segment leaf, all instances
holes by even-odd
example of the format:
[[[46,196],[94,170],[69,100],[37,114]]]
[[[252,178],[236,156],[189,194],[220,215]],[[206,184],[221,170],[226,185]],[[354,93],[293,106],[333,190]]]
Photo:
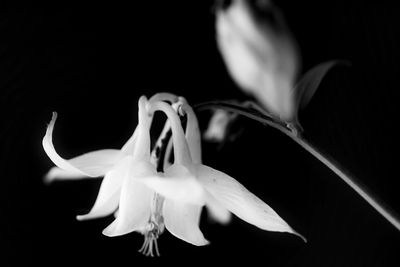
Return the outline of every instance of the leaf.
[[[304,109],[310,101],[313,96],[318,88],[322,80],[329,70],[333,67],[339,65],[343,65],[348,66],[351,64],[349,61],[341,60],[334,60],[319,64],[308,71],[295,86],[294,90],[297,94],[296,103],[298,108]]]

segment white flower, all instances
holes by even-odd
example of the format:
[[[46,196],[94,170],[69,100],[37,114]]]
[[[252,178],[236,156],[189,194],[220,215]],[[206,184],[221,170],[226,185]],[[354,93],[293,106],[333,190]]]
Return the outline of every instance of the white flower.
[[[228,8],[216,10],[216,21],[217,43],[228,70],[232,78],[242,90],[255,96],[262,105],[273,114],[286,121],[291,121],[295,115],[293,88],[298,70],[299,58],[296,45],[285,24],[278,10],[268,1],[233,0]],[[264,14],[263,11],[273,15],[273,24],[259,14]]]
[[[189,134],[186,141],[179,118],[167,104],[158,102],[151,106],[151,110],[163,110],[167,115],[171,125],[175,160],[174,164],[165,171],[165,177],[161,178],[157,177],[152,177],[148,179],[143,179],[143,182],[168,199],[173,200],[181,205],[184,210],[189,210],[190,206],[195,207],[201,206],[205,204],[213,209],[217,218],[226,218],[226,210],[228,210],[240,218],[264,230],[283,232],[287,232],[297,234],[274,210],[233,178],[222,172],[202,164],[201,159],[200,135],[194,114],[191,109],[187,104],[182,106],[183,110],[188,113],[188,121],[192,123],[192,127],[187,130]],[[190,223],[186,224],[185,230],[189,231],[199,238],[202,236],[198,231],[198,221],[192,219]],[[189,151],[188,142],[191,143],[191,151]],[[185,221],[189,222],[190,218]]]
[[[200,136],[197,119],[193,111],[183,98],[179,98],[178,110],[187,115],[186,135],[182,128],[180,119],[173,108],[162,99],[174,102],[178,99],[171,94],[159,94],[148,101],[144,96],[139,99],[138,125],[133,135],[119,151],[114,149],[94,151],[68,160],[61,158],[56,152],[52,143],[52,134],[56,118],[55,112],[43,139],[43,146],[48,156],[58,166],[51,169],[46,177],[46,181],[104,176],[95,204],[88,214],[77,216],[79,220],[91,219],[114,214],[117,218],[102,232],[108,236],[117,236],[136,231],[141,233],[146,237],[141,252],[153,256],[153,248],[158,253],[157,239],[166,227],[176,237],[197,246],[209,244],[198,227],[202,207],[206,205],[214,219],[223,223],[229,222],[231,212],[244,220],[265,230],[295,233],[269,206],[247,190],[234,179],[223,173],[202,164]],[[163,172],[157,172],[157,167],[150,153],[150,126],[155,111],[162,111],[167,115],[168,119],[164,130],[172,129],[172,140],[174,151],[174,162],[165,166]]]

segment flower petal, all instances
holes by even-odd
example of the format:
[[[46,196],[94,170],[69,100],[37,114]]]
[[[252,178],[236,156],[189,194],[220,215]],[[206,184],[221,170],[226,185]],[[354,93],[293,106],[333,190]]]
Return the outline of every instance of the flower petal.
[[[264,202],[252,193],[250,192],[242,185],[234,179],[224,173],[203,165],[199,165],[197,169],[198,178],[199,180],[210,194],[220,203],[234,214],[243,220],[264,230],[273,231],[294,233],[297,234],[275,211]]]
[[[151,188],[158,193],[167,198],[170,199],[187,203],[202,205],[205,203],[205,193],[202,187],[196,179],[191,173],[188,169],[181,165],[174,164],[166,170],[163,177],[159,175],[151,177],[147,177],[144,179],[139,179],[139,181]]]
[[[148,103],[146,98],[143,96],[139,98],[138,107],[138,125],[135,131],[137,131],[137,135],[135,145],[133,151],[133,155],[135,160],[140,161],[145,160],[150,161],[150,127],[152,119],[147,110],[146,106]]]
[[[163,212],[165,225],[169,232],[170,232],[175,236],[189,243],[197,246],[201,246],[209,244],[209,243],[204,237],[199,227],[199,223],[201,211],[202,207],[200,205],[186,204],[168,199],[165,200]]]
[[[191,164],[192,161],[189,148],[183,131],[180,119],[171,106],[164,102],[159,101],[157,102],[152,102],[150,106],[149,113],[153,114],[154,112],[158,111],[162,111],[167,115],[169,122],[171,126],[172,133],[172,137],[174,149],[174,162],[180,164],[186,165]]]
[[[52,135],[57,115],[54,111],[52,119],[48,126],[47,130],[42,142],[45,152],[53,162],[56,165],[60,168],[68,172],[70,177],[76,177],[79,175],[84,176],[95,177],[102,176],[111,169],[113,165],[121,159],[122,154],[119,150],[111,149],[107,149],[90,152],[68,160],[64,159],[60,156],[56,152],[52,142]],[[61,173],[53,170],[53,172],[49,173],[46,178],[48,180],[52,180],[57,178],[57,176],[53,176]],[[64,175],[65,179],[68,175]]]
[[[76,172],[64,170],[58,167],[52,167],[47,173],[44,178],[44,182],[46,183],[50,183],[54,180],[80,180],[78,179],[88,178],[84,174]]]
[[[226,224],[229,223],[232,217],[230,212],[215,199],[209,192],[206,201],[206,205],[208,212],[209,216],[214,220],[222,224]]]
[[[128,140],[123,146],[121,149],[121,150],[123,153],[128,155],[132,155],[134,150],[137,137],[138,133],[138,127],[136,127],[134,132],[130,138]]]
[[[179,97],[183,103],[182,107],[185,112],[186,112],[187,116],[187,122],[185,134],[186,139],[189,147],[191,158],[193,163],[197,164],[201,164],[202,162],[201,138],[198,121],[196,115],[193,110],[187,102],[183,97]]]
[[[151,211],[151,202],[154,192],[150,189],[141,183],[139,183],[137,178],[147,179],[147,176],[152,176],[156,175],[154,166],[147,162],[133,162],[127,177],[123,180],[119,204],[118,214],[116,218],[103,232],[104,235],[109,236],[117,236],[126,234],[133,231],[142,230],[146,225],[150,217]]]
[[[126,179],[129,174],[129,166],[131,163],[131,157],[127,157],[116,165],[114,169],[107,173],[103,180],[101,185],[99,191],[97,198],[94,205],[89,213],[82,215],[77,216],[77,220],[84,220],[97,218],[107,216],[116,211],[118,207],[122,183]]]

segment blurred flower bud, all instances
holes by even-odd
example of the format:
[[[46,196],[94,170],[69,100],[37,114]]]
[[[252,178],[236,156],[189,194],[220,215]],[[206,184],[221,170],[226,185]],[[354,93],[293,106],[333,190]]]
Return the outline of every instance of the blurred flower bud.
[[[229,111],[221,110],[216,110],[210,119],[208,127],[204,134],[204,138],[209,141],[216,142],[220,142],[224,140],[226,138],[228,129],[228,124],[234,119],[235,115],[228,112]]]
[[[299,60],[296,44],[286,26],[280,11],[268,0],[249,1],[245,0],[232,0],[229,6],[221,5],[216,12],[216,26],[218,46],[229,73],[240,88],[255,97],[269,112],[285,121],[291,121],[296,118],[294,103],[294,96],[293,89],[298,70]]]

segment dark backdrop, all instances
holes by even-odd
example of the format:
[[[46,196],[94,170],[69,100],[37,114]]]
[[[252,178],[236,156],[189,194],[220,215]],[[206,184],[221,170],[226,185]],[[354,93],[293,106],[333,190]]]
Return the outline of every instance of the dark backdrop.
[[[225,70],[215,45],[212,1],[140,1],[128,6],[105,4],[87,5],[65,2],[44,8],[28,5],[17,8],[1,7],[0,12],[0,130],[1,225],[0,236],[2,260],[10,265],[23,262],[28,266],[38,263],[57,265],[61,263],[98,265],[103,264],[175,264],[179,265],[235,263],[239,260],[264,266],[395,266],[399,259],[400,234],[332,173],[281,133],[245,119],[239,121],[245,128],[240,137],[222,147],[204,143],[204,162],[230,174],[272,206],[283,218],[308,239],[307,245],[292,235],[262,231],[235,218],[229,227],[211,223],[202,216],[201,228],[212,245],[204,247],[194,247],[165,233],[159,240],[162,257],[153,260],[137,253],[144,239],[136,233],[116,238],[103,237],[101,232],[113,219],[109,218],[77,223],[75,215],[88,212],[95,199],[101,180],[55,183],[46,187],[41,179],[52,164],[41,148],[41,141],[53,110],[60,114],[55,133],[55,145],[62,155],[68,158],[95,149],[120,147],[132,133],[136,123],[137,98],[143,94],[150,96],[157,91],[167,91],[186,96],[192,104],[215,99],[245,99],[232,82]],[[303,71],[323,61],[340,58],[350,60],[352,67],[338,67],[329,73],[309,106],[300,115],[307,137],[353,173],[395,210],[399,212],[397,147],[399,52],[400,9],[383,2],[344,1],[278,1],[299,43],[303,60]],[[202,111],[198,116],[204,130],[210,113]]]

